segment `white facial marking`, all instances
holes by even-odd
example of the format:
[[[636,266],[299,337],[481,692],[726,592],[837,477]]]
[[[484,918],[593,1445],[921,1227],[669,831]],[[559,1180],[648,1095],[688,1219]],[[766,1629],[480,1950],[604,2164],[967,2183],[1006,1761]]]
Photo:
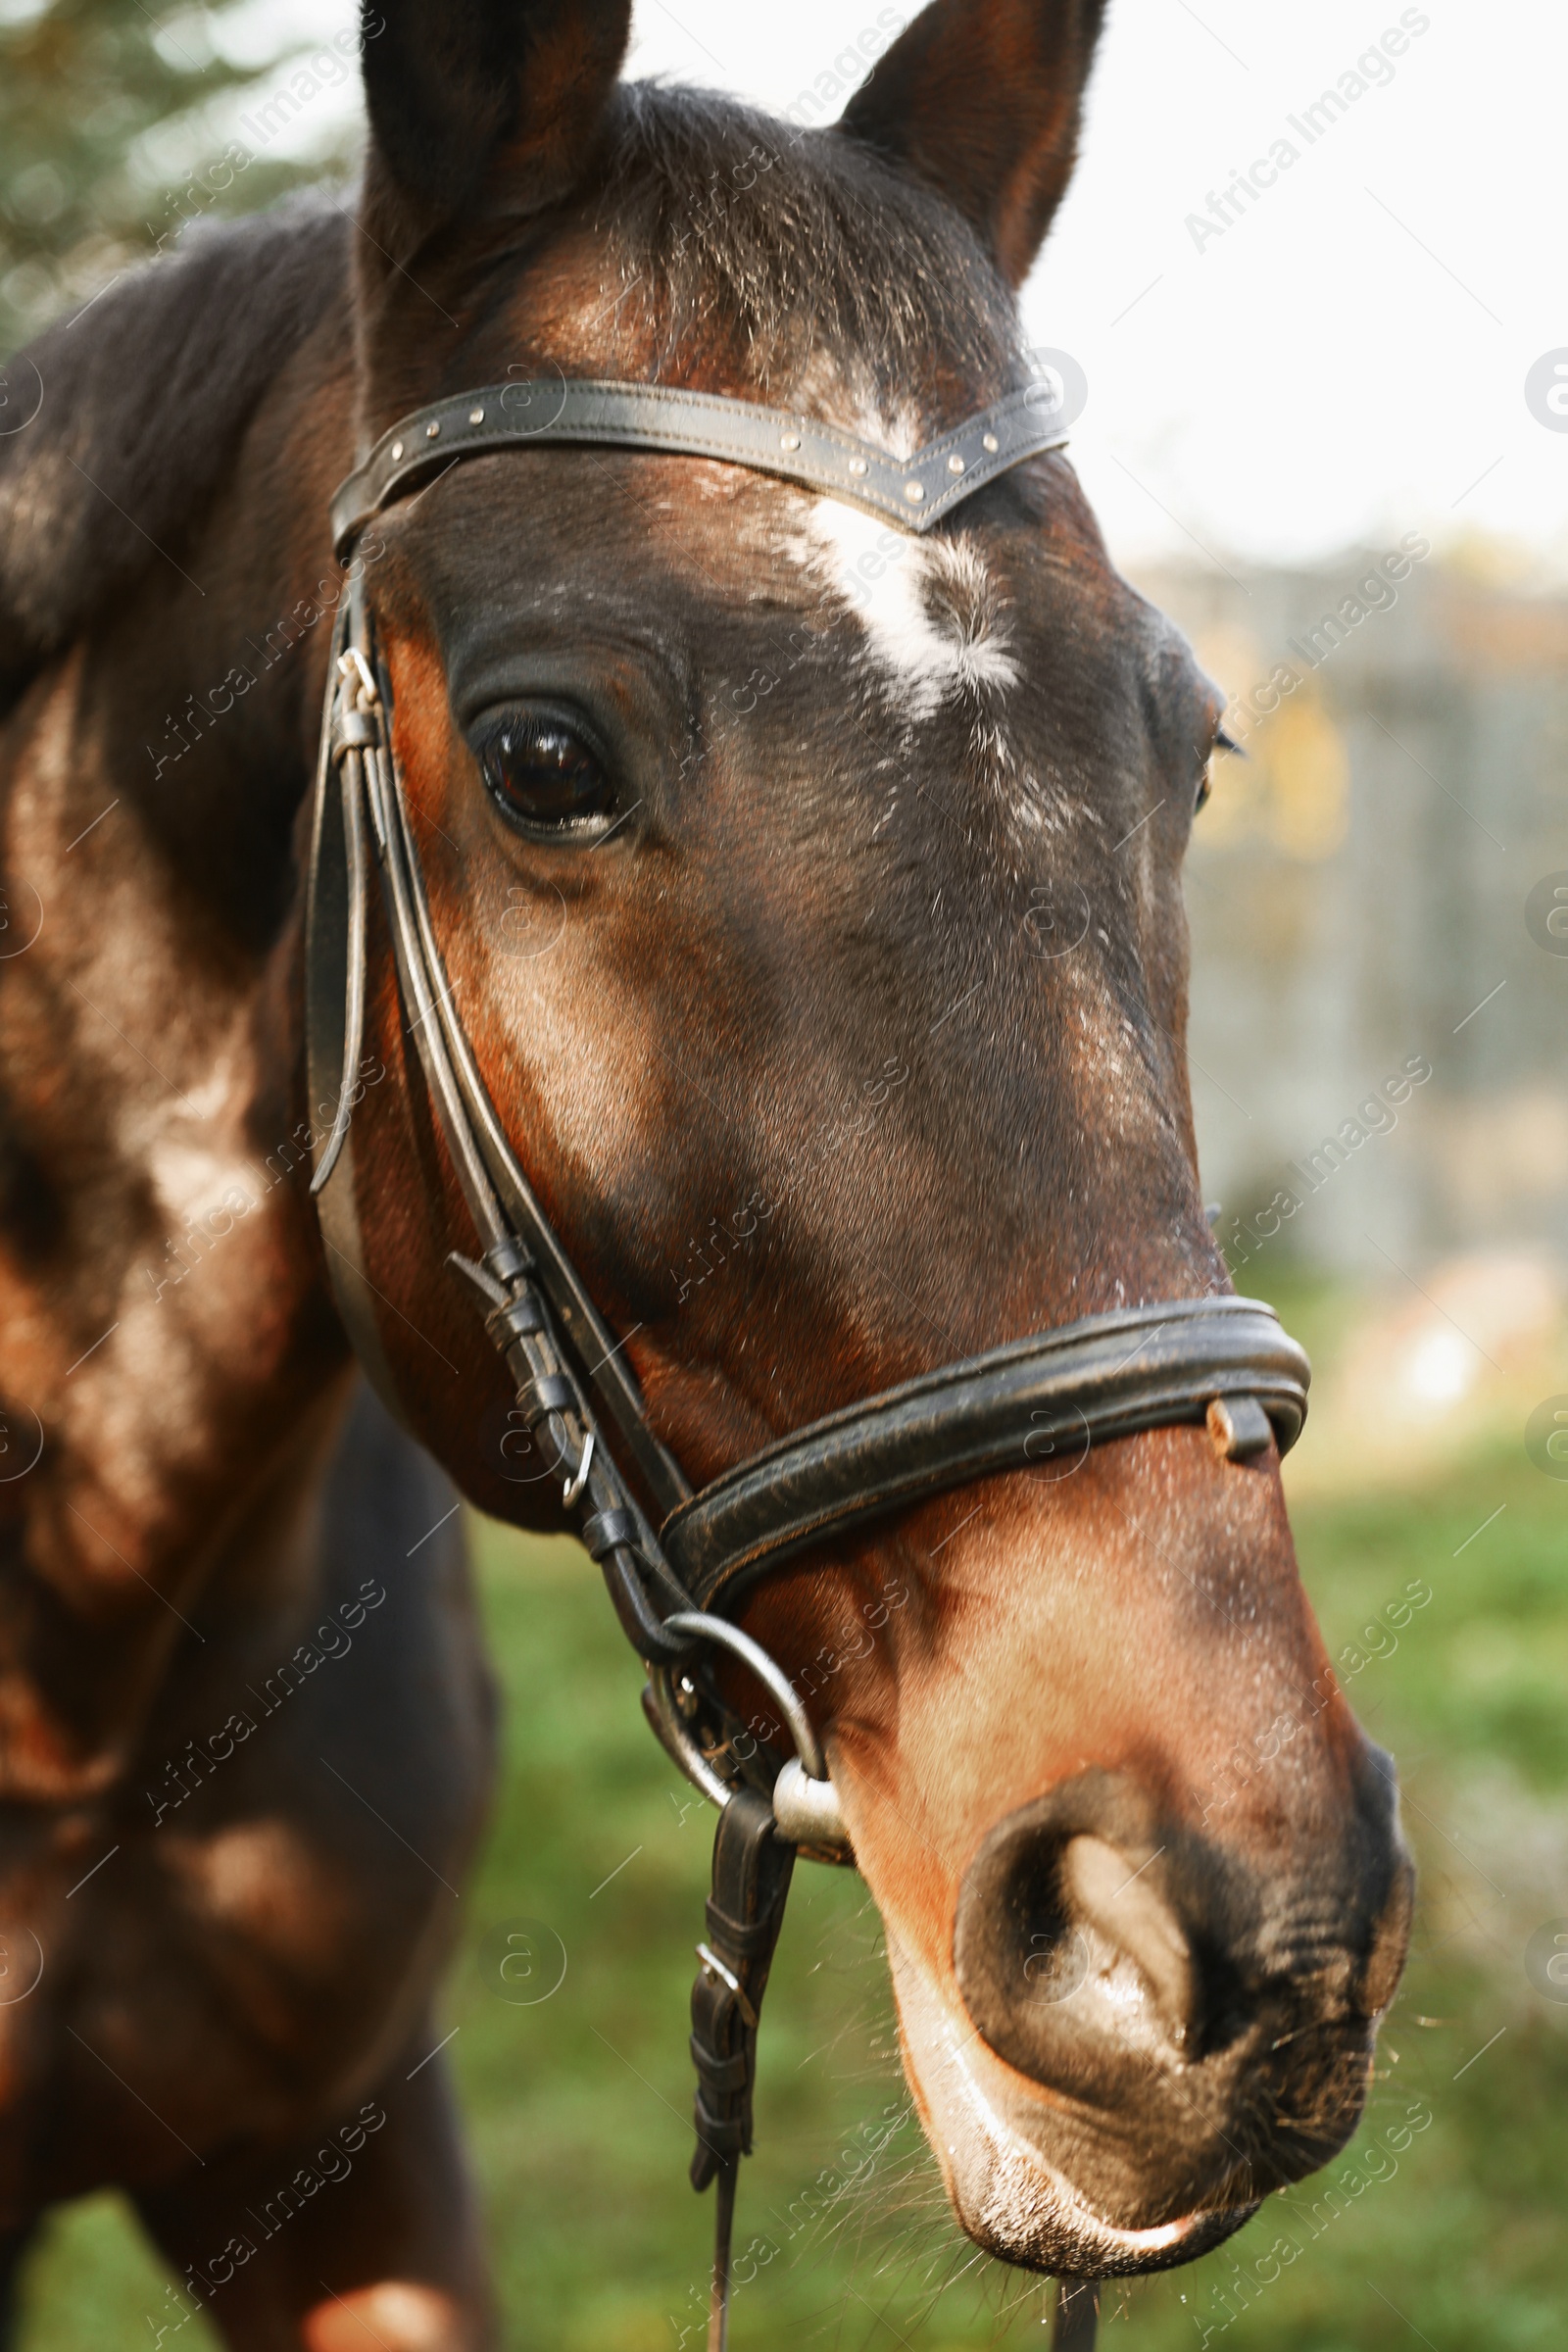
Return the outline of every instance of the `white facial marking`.
[[[862,622],[874,662],[913,721],[929,718],[946,699],[964,693],[1001,692],[1016,684],[1019,672],[999,615],[999,597],[980,552],[966,538],[922,541],[836,499],[814,500],[808,522],[806,561],[821,572]]]

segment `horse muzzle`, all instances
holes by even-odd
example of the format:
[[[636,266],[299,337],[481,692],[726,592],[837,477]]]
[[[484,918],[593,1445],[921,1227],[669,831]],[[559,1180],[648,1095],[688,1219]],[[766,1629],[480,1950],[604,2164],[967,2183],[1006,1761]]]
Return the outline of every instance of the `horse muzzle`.
[[[1350,2135],[1363,2105],[1378,2018],[1396,1985],[1408,1934],[1413,1875],[1398,1833],[1389,1762],[1368,1748],[1356,1774],[1355,1801],[1338,1836],[1303,1858],[1245,1856],[1170,1820],[1125,1776],[1088,1771],[1005,1818],[985,1838],[962,1880],[956,1915],[951,1986],[939,1983],[906,1950],[894,1954],[906,2048],[955,2204],[969,2232],[1008,2261],[1092,2276],[1162,2268],[1193,2259],[1238,2228],[1264,2195],[1325,2163]]]

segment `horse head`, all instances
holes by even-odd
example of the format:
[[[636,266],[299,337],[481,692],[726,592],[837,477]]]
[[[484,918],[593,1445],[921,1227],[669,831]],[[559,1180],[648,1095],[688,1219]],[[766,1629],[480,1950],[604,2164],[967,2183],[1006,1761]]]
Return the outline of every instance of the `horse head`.
[[[812,488],[689,453],[543,446],[472,455],[387,505],[355,559],[390,687],[391,732],[451,995],[511,1145],[634,1371],[661,1441],[698,1484],[817,1417],[952,1360],[1098,1313],[1229,1291],[1201,1205],[1185,1062],[1187,947],[1179,870],[1219,735],[1220,699],[1173,629],[1115,574],[1066,459],[1037,455],[915,536]],[[1007,2261],[1094,2275],[1189,2260],[1349,2135],[1404,1950],[1411,1891],[1389,1766],[1349,1716],[1298,1583],[1273,1443],[1242,1453],[1184,1424],[1053,1451],[808,1550],[750,1591],[742,1619],[805,1694],[886,1931],[909,2082],[961,2224]],[[1032,380],[1013,300],[1068,181],[1101,11],[1095,0],[936,0],[888,50],[836,127],[800,133],[719,100],[619,82],[629,9],[607,0],[445,12],[405,1],[370,23],[364,51],[372,138],[357,237],[356,397],[361,443],[464,386],[580,378],[659,384],[789,410],[905,458]],[[519,1524],[561,1526],[560,1485],[512,1443],[512,1389],[447,1258],[475,1241],[400,1004],[386,924],[371,910],[365,1047],[390,1074],[354,1110],[353,1188],[370,1346],[406,1418],[478,1505]]]

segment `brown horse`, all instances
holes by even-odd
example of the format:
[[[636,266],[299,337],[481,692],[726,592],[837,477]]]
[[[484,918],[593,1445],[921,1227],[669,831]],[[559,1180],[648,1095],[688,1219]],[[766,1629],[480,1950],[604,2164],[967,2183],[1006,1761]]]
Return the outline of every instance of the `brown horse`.
[[[5,912],[0,1045],[5,1462],[0,2213],[13,2258],[50,2203],[117,2181],[234,2346],[465,2348],[489,2340],[486,2275],[441,2061],[415,2069],[485,1804],[492,1711],[449,1489],[518,1524],[561,1526],[557,1486],[513,1475],[507,1380],[445,1259],[473,1246],[374,922],[354,1172],[376,1340],[409,1440],[358,1382],[310,1202],[300,918],[305,812],[339,572],[325,520],[332,488],[394,418],[444,392],[556,369],[783,403],[903,452],[1029,379],[1012,301],[1069,178],[1100,0],[936,0],[890,50],[836,130],[801,136],[720,101],[618,83],[627,0],[387,0],[364,50],[371,139],[357,215],[313,205],[201,235],[10,365],[0,466]],[[1178,869],[1216,736],[1218,700],[1172,630],[1115,575],[1063,457],[1021,466],[918,541],[761,473],[687,456],[543,448],[471,459],[380,515],[356,557],[395,691],[395,740],[455,995],[516,1150],[694,1482],[831,1408],[950,1358],[1102,1309],[1228,1288],[1201,1210],[1184,1058],[1186,947]],[[959,2221],[1009,2262],[1103,2275],[1189,2260],[1349,2134],[1403,1953],[1410,1895],[1389,1769],[1349,1717],[1298,1583],[1274,1452],[1240,1463],[1181,1426],[1099,1446],[1070,1476],[1000,1475],[825,1548],[756,1590],[744,1622],[806,1687],[889,1943],[909,2080]]]

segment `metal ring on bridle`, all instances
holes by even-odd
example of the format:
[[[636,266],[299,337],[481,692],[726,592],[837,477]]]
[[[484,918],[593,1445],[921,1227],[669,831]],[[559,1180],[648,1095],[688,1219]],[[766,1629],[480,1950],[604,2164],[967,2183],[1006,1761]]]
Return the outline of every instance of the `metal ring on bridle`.
[[[754,1639],[728,1621],[700,1612],[677,1612],[664,1621],[667,1632],[728,1650],[750,1668],[779,1708],[795,1743],[798,1758],[784,1766],[775,1788],[775,1809],[781,1834],[792,1840],[826,1848],[849,1848],[834,1786],[809,1717],[780,1666]],[[708,1762],[674,1697],[672,1668],[657,1667],[650,1672],[650,1689],[668,1749],[697,1788],[722,1810],[735,1791]]]
[[[778,1664],[753,1638],[725,1619],[694,1611],[674,1613],[663,1621],[666,1632],[708,1642],[736,1655],[748,1666],[777,1703],[787,1722],[798,1755],[810,1778],[826,1782],[830,1776],[808,1712]]]

